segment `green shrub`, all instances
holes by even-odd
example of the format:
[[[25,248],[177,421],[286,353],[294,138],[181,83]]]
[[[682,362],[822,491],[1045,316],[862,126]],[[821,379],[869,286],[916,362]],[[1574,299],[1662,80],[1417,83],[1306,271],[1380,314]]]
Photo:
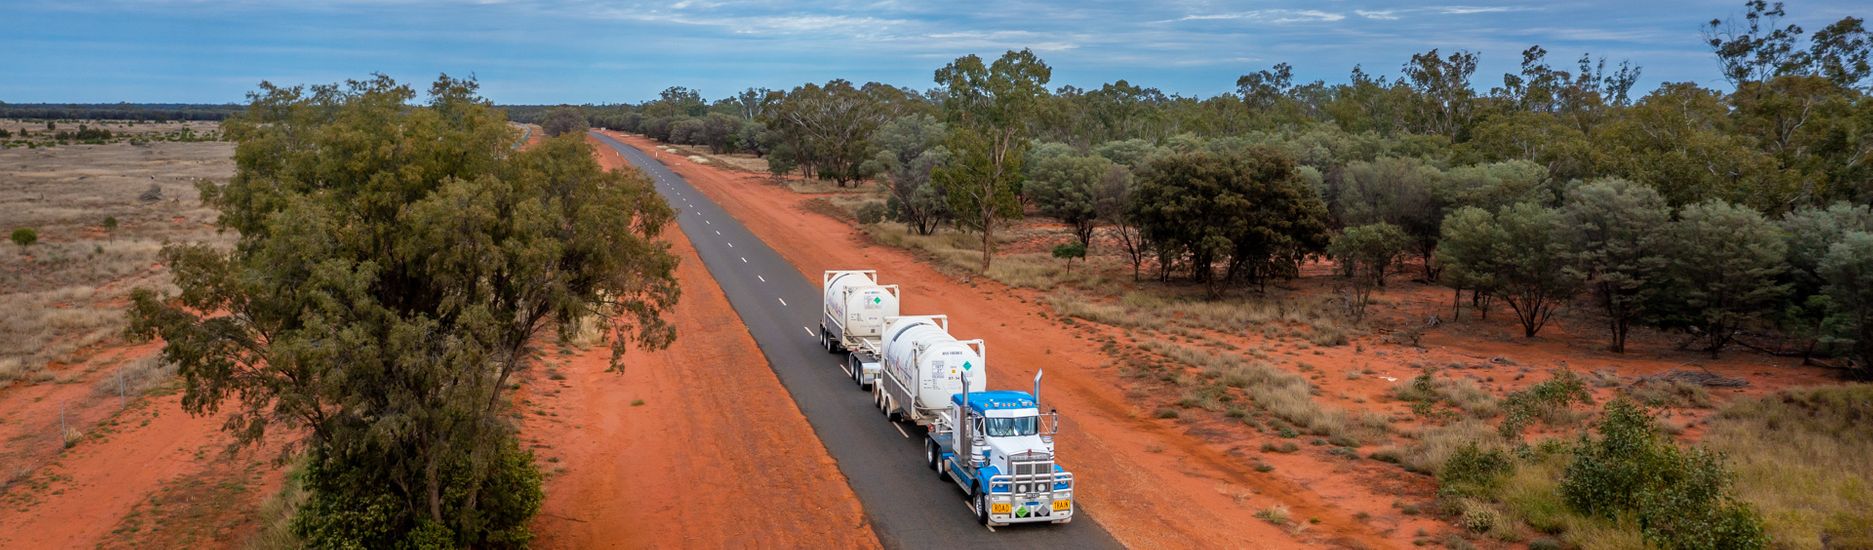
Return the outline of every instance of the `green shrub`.
[[[1512,472],[1514,466],[1508,454],[1499,449],[1483,449],[1476,441],[1471,441],[1458,448],[1445,463],[1438,475],[1439,480],[1445,491],[1455,494],[1478,494],[1487,489],[1496,486],[1503,477]]]
[[[861,224],[870,225],[879,223],[883,221],[885,217],[886,209],[882,202],[868,202],[858,208],[855,214],[857,219]]]
[[[30,246],[36,243],[38,239],[38,235],[36,229],[21,227],[13,230],[10,236],[11,241],[21,248],[22,254]]]
[[[442,517],[460,530],[412,513],[389,488],[387,480],[372,480],[374,469],[362,467],[362,463],[382,458],[368,455],[339,460],[316,454],[309,459],[303,480],[310,494],[291,523],[294,532],[311,548],[513,548],[525,547],[532,537],[525,523],[537,512],[543,497],[540,486],[542,479],[530,452],[522,451],[509,433],[475,496],[472,507],[468,504],[467,478],[473,475],[468,465],[459,463],[445,467]]]
[[[1501,514],[1487,505],[1466,499],[1461,505],[1459,520],[1462,526],[1469,531],[1477,533],[1484,533],[1498,528],[1502,523]]]
[[[1635,403],[1622,399],[1609,403],[1597,428],[1600,439],[1584,436],[1562,478],[1559,490],[1568,507],[1589,516],[1613,521],[1623,516],[1636,518],[1646,541],[1668,548],[1761,548],[1767,544],[1762,520],[1752,508],[1729,495],[1731,476],[1717,455],[1701,450],[1682,451],[1662,437],[1646,411]]]
[[[1500,434],[1506,439],[1514,441],[1520,439],[1524,430],[1537,419],[1552,423],[1574,403],[1593,404],[1593,398],[1584,380],[1569,370],[1560,370],[1552,379],[1510,394],[1502,400],[1503,420],[1499,427]]]

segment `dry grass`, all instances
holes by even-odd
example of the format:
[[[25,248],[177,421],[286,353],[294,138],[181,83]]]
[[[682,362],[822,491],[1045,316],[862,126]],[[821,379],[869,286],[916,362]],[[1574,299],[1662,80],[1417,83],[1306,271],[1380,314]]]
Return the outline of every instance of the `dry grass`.
[[[1287,525],[1290,521],[1290,511],[1285,505],[1277,504],[1254,513],[1256,517],[1263,520],[1278,526]]]
[[[97,380],[93,386],[93,395],[109,397],[121,394],[130,397],[136,397],[163,386],[171,380],[176,371],[175,365],[162,361],[159,355],[152,355],[130,361],[121,366],[115,374]]]
[[[1556,453],[1520,463],[1497,490],[1495,495],[1508,522],[1524,525],[1544,536],[1559,536],[1571,546],[1586,550],[1622,550],[1646,547],[1638,529],[1631,521],[1614,522],[1575,514],[1563,501],[1559,492],[1560,478],[1571,458],[1568,453]]]
[[[144,122],[114,120],[66,120],[56,121],[56,130],[47,130],[45,120],[0,119],[0,128],[5,129],[14,136],[0,140],[0,146],[16,148],[64,147],[71,145],[58,143],[54,138],[54,134],[59,131],[76,132],[81,124],[88,127],[109,130],[112,134],[111,142],[128,142],[135,139],[138,143],[168,141],[217,139],[220,133],[220,123],[213,121]],[[22,129],[30,131],[30,136],[20,137],[19,133]]]
[[[87,350],[112,342],[124,325],[123,305],[130,288],[171,288],[157,257],[164,243],[195,241],[227,244],[231,237],[217,234],[211,225],[216,213],[200,203],[194,184],[199,179],[224,179],[232,175],[231,144],[158,142],[149,144],[70,145],[53,148],[0,150],[0,211],[7,212],[9,226],[37,228],[41,241],[22,254],[14,247],[0,254],[0,309],[8,313],[0,318],[0,385],[21,381],[42,382],[52,378],[43,371],[50,362],[82,362]],[[148,202],[139,198],[154,185],[161,189],[162,199]],[[116,232],[108,234],[102,226],[106,216],[118,221]]]
[[[1477,419],[1464,419],[1447,425],[1426,427],[1411,434],[1413,441],[1404,447],[1403,451],[1392,453],[1398,456],[1400,464],[1410,471],[1435,475],[1441,472],[1446,461],[1460,448],[1471,442],[1476,442],[1488,449],[1504,447],[1494,426]]]
[[[286,473],[282,488],[264,502],[257,513],[261,524],[258,530],[240,545],[247,550],[287,550],[304,548],[306,543],[291,530],[291,520],[309,496],[302,483],[303,466],[296,465]]]
[[[1623,389],[1624,393],[1633,399],[1652,407],[1689,408],[1711,408],[1712,398],[1705,386],[1695,383],[1676,379],[1665,380],[1643,379]]]
[[[1475,418],[1489,418],[1497,415],[1500,409],[1499,400],[1492,394],[1481,387],[1472,379],[1443,376],[1428,372],[1413,379],[1411,383],[1395,386],[1393,396],[1399,400],[1423,404],[1427,410],[1439,403],[1447,404]]]
[[[1735,488],[1738,496],[1761,510],[1778,548],[1824,548],[1827,540],[1834,548],[1873,548],[1873,384],[1854,385],[1786,391],[1763,399],[1738,403],[1724,410],[1713,421],[1704,444],[1725,454],[1737,476]]]
[[[1182,296],[1155,287],[1125,293],[1113,302],[1080,292],[1060,292],[1047,297],[1048,302],[1058,314],[1123,328],[1149,328],[1184,334],[1194,331],[1209,331],[1237,334],[1259,327],[1265,336],[1278,337],[1284,334],[1296,336],[1320,346],[1344,345],[1350,337],[1342,319],[1332,312],[1327,301],[1303,296],[1273,298],[1238,298],[1207,300],[1192,296]],[[1112,280],[1089,276],[1079,280],[1079,287],[1089,289],[1110,288]],[[1060,284],[1062,279],[1054,279],[1053,284]]]
[[[1733,404],[1715,417],[1701,444],[1722,453],[1734,475],[1733,494],[1760,512],[1775,548],[1806,549],[1839,548],[1873,548],[1873,432],[1866,423],[1873,418],[1873,385],[1856,384],[1793,390]],[[1507,524],[1524,526],[1538,536],[1557,536],[1573,548],[1644,548],[1640,527],[1627,517],[1612,521],[1584,516],[1567,507],[1560,495],[1559,486],[1574,455],[1566,440],[1539,444],[1517,461],[1512,473],[1489,490],[1487,497],[1449,502],[1447,508],[1462,508],[1460,523],[1480,517],[1468,508],[1485,508],[1500,513]],[[1499,449],[1505,448],[1501,436],[1478,420],[1465,421],[1422,431],[1401,459],[1409,468],[1436,473],[1458,447],[1472,441]]]
[[[1342,410],[1321,405],[1313,399],[1314,388],[1301,376],[1281,370],[1261,361],[1248,361],[1234,355],[1193,348],[1158,340],[1140,343],[1141,349],[1163,356],[1170,360],[1197,368],[1204,379],[1211,380],[1223,387],[1239,389],[1259,408],[1314,435],[1325,436],[1353,442],[1381,436],[1388,426],[1383,419],[1372,415],[1356,416]],[[1184,385],[1195,385],[1197,381],[1184,379]]]

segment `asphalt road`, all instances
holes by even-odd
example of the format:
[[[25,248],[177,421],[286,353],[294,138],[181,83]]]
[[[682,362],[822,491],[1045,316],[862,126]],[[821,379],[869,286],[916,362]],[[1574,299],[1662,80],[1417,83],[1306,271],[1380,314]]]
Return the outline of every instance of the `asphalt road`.
[[[939,479],[924,463],[921,429],[911,424],[892,424],[873,406],[869,393],[859,390],[839,364],[843,360],[819,347],[816,335],[821,293],[816,280],[807,280],[797,269],[709,199],[647,153],[603,135],[593,134],[655,180],[658,192],[679,212],[677,222],[757,343],[763,354],[847,479],[863,507],[878,538],[889,548],[1071,548],[1081,550],[1121,547],[1083,506],[1070,524],[1013,525],[990,530],[977,524],[959,486]],[[697,383],[733,383],[697,372]],[[790,450],[751,448],[746,452],[776,455]],[[1073,462],[1095,458],[1063,456],[1062,465],[1071,470]],[[811,506],[816,495],[801,495],[801,505]],[[1077,483],[1098,483],[1098,479],[1080,479]]]

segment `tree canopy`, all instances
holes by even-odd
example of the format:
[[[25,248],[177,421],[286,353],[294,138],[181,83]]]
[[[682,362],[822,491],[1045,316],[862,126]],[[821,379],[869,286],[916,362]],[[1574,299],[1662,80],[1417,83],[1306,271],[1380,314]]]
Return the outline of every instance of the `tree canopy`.
[[[524,546],[528,519],[539,508],[539,473],[515,439],[507,391],[515,373],[525,368],[544,328],[566,330],[588,317],[610,328],[614,369],[626,346],[663,347],[674,338],[674,329],[660,317],[676,301],[675,259],[656,236],[674,216],[641,174],[601,170],[580,135],[566,135],[518,152],[503,114],[478,97],[475,81],[440,77],[419,106],[413,89],[381,75],[368,80],[309,87],[260,86],[246,110],[225,124],[235,144],[236,175],[225,184],[201,183],[203,199],[220,212],[219,224],[240,236],[231,252],[194,244],[170,245],[162,253],[181,293],[166,296],[144,288],[133,293],[131,334],[164,339],[163,358],[179,366],[185,410],[198,415],[228,409],[227,429],[249,444],[276,430],[303,435],[296,447],[306,451],[308,500],[293,525],[312,546]]]

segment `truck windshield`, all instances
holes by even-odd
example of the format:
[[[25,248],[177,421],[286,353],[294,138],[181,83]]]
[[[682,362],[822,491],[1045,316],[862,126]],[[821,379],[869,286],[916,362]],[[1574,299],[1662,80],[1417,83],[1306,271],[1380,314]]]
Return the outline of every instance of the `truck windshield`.
[[[991,437],[1030,436],[1037,434],[1038,422],[1037,417],[1029,416],[1030,417],[1007,418],[986,418],[985,432]]]

